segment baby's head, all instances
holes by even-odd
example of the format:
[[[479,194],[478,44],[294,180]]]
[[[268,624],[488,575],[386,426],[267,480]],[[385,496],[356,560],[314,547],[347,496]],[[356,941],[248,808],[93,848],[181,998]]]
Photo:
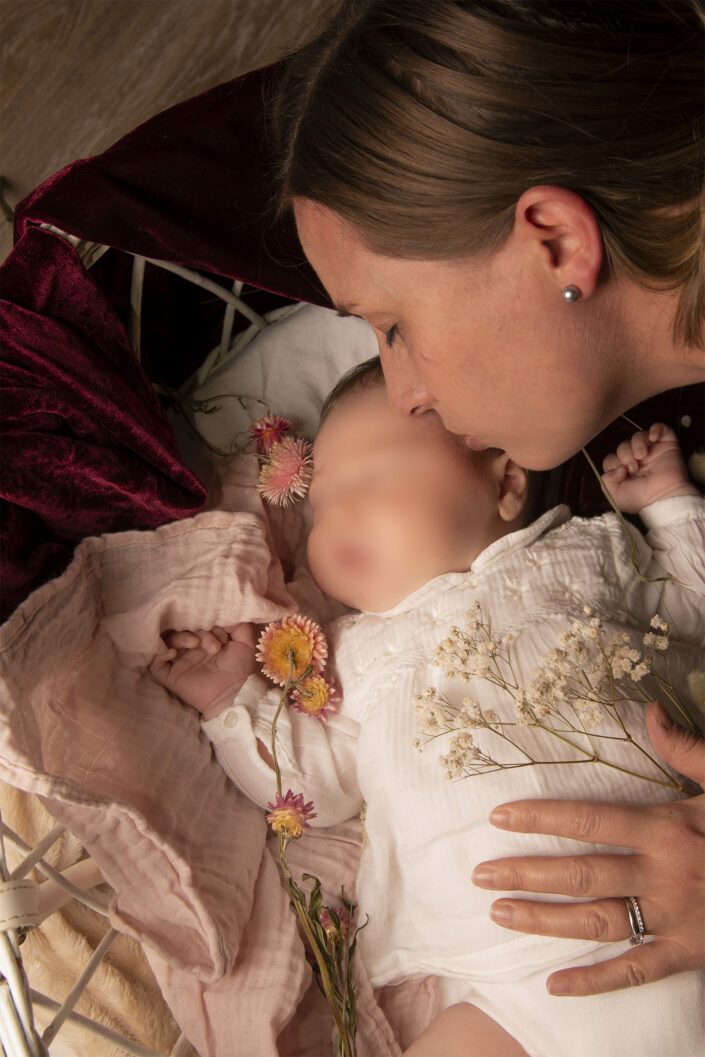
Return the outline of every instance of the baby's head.
[[[434,411],[415,417],[397,415],[388,405],[381,366],[378,357],[354,369],[339,382],[325,404],[314,448],[314,472],[309,493],[314,520],[308,543],[309,564],[316,581],[330,595],[352,608],[380,612],[391,608],[429,580],[444,573],[467,570],[480,552],[496,539],[524,525],[527,502],[528,474],[497,449],[470,451],[459,436],[448,433]]]

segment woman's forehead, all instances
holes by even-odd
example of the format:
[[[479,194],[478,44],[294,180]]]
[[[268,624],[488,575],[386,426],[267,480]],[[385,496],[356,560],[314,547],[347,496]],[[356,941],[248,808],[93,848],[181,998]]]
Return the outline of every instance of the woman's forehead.
[[[405,274],[415,262],[381,256],[367,247],[350,224],[332,210],[307,200],[298,200],[294,207],[299,237],[304,253],[324,285],[337,310],[344,315],[374,316],[376,312],[388,311],[403,285]]]

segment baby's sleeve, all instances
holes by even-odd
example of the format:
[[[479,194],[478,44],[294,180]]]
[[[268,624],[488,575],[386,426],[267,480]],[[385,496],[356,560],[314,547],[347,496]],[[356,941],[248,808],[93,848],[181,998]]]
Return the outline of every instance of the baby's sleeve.
[[[645,585],[644,594],[649,596],[652,613],[659,609],[665,617],[674,619],[679,640],[700,648],[705,645],[705,497],[690,495],[661,500],[642,509],[640,517],[647,531],[646,540],[650,553],[648,563],[642,571],[646,578],[667,577],[662,581]]]
[[[317,817],[311,821],[314,826],[329,826],[346,820],[360,811],[362,800],[357,781],[357,748],[359,724],[345,714],[344,701],[340,714],[332,714],[326,722],[285,706],[278,717],[276,746],[284,793],[290,787],[295,794],[302,793],[305,801],[313,801]],[[237,694],[232,705],[216,717],[202,723],[202,729],[213,745],[216,757],[234,784],[253,801],[263,806],[274,799],[276,790],[274,770],[260,757],[257,744],[258,740],[270,751],[272,723],[281,698],[281,690],[272,687],[260,675],[251,675]]]

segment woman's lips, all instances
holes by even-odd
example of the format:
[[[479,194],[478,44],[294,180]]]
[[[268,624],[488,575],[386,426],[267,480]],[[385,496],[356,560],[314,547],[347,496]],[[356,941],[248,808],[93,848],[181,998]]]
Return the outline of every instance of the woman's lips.
[[[487,445],[482,442],[479,438],[469,435],[465,435],[464,440],[465,445],[470,449],[476,451],[481,451],[486,449]]]

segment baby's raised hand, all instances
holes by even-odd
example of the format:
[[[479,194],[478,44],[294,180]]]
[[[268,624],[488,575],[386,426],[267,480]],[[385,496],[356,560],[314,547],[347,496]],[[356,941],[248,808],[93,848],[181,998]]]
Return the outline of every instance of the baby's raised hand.
[[[153,676],[187,704],[198,710],[205,719],[213,718],[231,703],[234,696],[255,668],[255,628],[251,623],[242,623],[226,628],[217,626],[209,630],[167,632],[163,637],[167,650],[154,657],[149,667]]]
[[[700,494],[695,486],[689,482],[684,460],[674,430],[661,423],[655,423],[648,431],[640,431],[618,446],[616,453],[610,454],[604,459],[602,480],[619,508],[626,513],[637,513],[643,508],[659,500],[679,495]]]

